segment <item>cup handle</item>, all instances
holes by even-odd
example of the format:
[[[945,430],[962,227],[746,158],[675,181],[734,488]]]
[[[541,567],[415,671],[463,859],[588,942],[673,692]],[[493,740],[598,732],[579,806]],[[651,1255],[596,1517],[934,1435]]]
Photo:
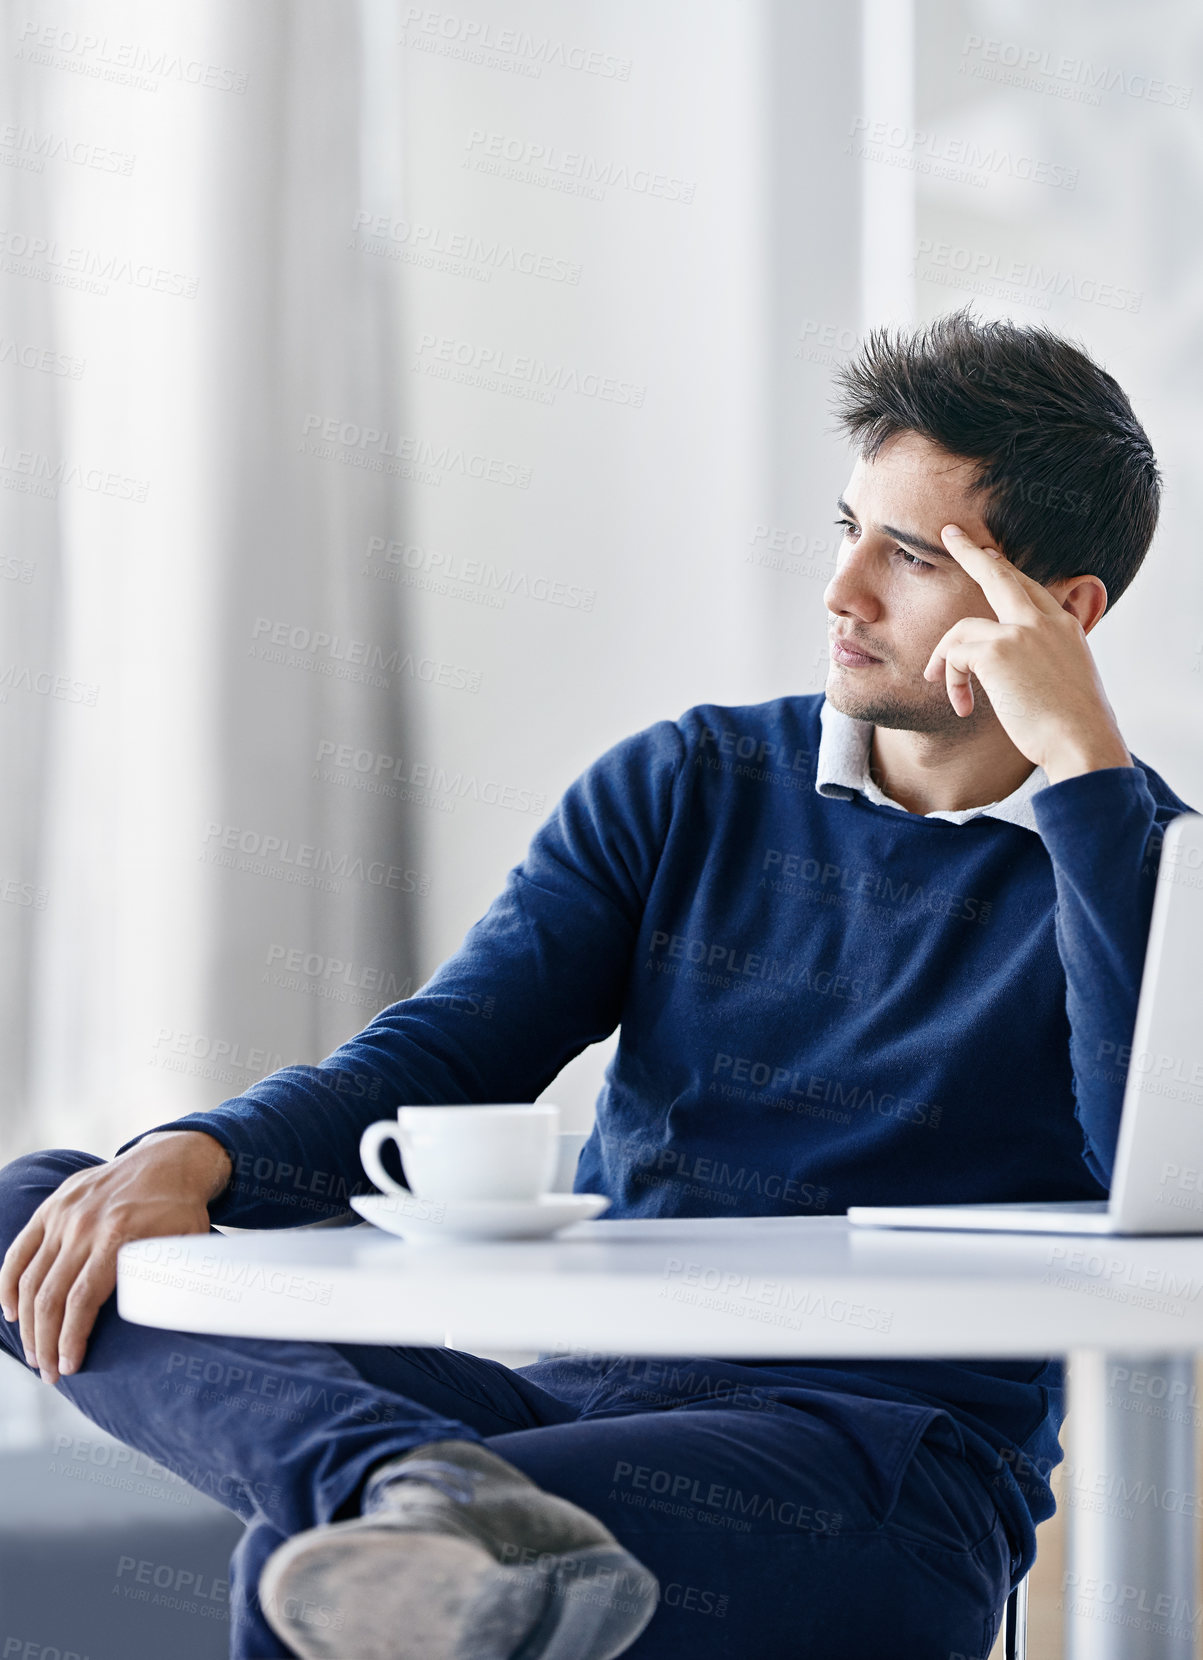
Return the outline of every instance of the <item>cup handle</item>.
[[[393,1139],[400,1148],[399,1127],[396,1120],[382,1120],[370,1124],[362,1134],[359,1150],[361,1161],[366,1172],[379,1188],[387,1193],[408,1196],[408,1190],[396,1182],[383,1167],[379,1154],[380,1145],[386,1140]]]

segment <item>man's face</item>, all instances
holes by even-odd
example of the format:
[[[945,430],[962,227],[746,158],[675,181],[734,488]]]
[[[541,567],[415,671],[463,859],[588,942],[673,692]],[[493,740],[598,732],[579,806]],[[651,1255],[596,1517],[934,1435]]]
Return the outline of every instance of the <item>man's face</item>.
[[[925,732],[955,732],[966,738],[996,717],[975,680],[973,715],[959,718],[950,705],[943,681],[927,682],[921,677],[935,645],[952,625],[965,616],[995,617],[982,590],[941,546],[940,533],[945,524],[956,523],[979,545],[994,544],[981,515],[984,499],[970,489],[974,464],[953,456],[915,433],[904,433],[886,443],[873,462],[858,460],[841,502],[844,534],[835,572],[825,592],[831,662],[825,696],[841,712],[876,725]]]

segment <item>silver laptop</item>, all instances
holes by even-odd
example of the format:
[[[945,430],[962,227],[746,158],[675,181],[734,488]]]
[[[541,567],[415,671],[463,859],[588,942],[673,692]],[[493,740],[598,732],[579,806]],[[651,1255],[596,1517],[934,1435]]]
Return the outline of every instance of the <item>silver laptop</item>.
[[[851,1206],[847,1213],[851,1224],[910,1228],[1088,1234],[1203,1234],[1203,815],[1191,813],[1172,819],[1165,832],[1124,1094],[1112,1186],[1108,1200],[1011,1202],[910,1206]],[[1107,1058],[1113,1066],[1124,1064],[1120,1050]]]

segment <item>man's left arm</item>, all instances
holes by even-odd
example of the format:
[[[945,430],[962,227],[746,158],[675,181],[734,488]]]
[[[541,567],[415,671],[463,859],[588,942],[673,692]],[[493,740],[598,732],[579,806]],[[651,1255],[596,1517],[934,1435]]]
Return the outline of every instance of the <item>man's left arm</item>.
[[[946,548],[981,588],[996,617],[965,617],[944,635],[931,655],[924,678],[944,678],[952,707],[964,717],[973,711],[972,677],[978,681],[1014,747],[1045,772],[1050,785],[1031,798],[1038,826],[1053,865],[1056,887],[1056,939],[1065,974],[1076,1109],[1087,1143],[1083,1158],[1097,1179],[1109,1188],[1164,827],[1186,804],[1155,802],[1144,772],[1127,750],[1085,637],[1106,606],[1106,592],[1098,578],[1087,576],[1058,584],[1060,598],[1027,576],[995,548],[979,546],[955,525],[941,532]]]
[[[1183,808],[1156,804],[1142,768],[1133,766],[1085,771],[1040,791],[1031,799],[1039,829],[1052,862],[1056,886],[1056,940],[1066,979],[1070,1043],[1077,1116],[1087,1140],[1085,1162],[1103,1186],[1110,1186],[1131,1043],[1134,1028],[1164,826]]]

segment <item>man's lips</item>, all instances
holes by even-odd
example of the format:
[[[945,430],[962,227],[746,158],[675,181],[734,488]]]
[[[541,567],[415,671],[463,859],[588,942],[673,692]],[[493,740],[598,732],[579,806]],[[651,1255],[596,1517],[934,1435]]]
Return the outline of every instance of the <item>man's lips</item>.
[[[880,663],[881,660],[838,635],[832,635],[830,640],[831,654],[835,662],[847,666],[861,666]]]

